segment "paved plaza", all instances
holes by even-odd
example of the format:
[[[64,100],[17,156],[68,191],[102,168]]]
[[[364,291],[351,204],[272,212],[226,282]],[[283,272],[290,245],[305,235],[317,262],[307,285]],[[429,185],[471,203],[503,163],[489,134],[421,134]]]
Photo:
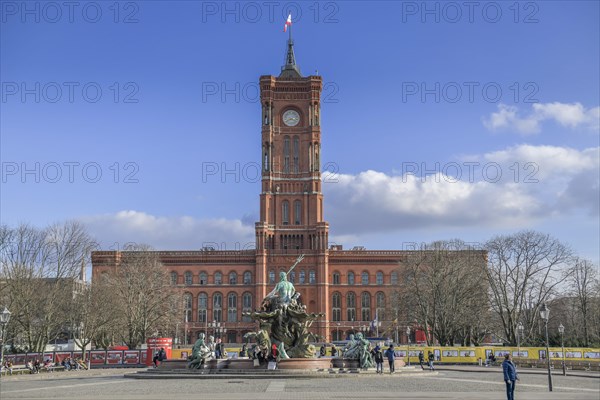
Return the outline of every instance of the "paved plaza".
[[[99,370],[7,377],[0,381],[0,399],[53,399],[134,400],[223,399],[389,399],[393,398],[408,399],[505,399],[501,370],[495,368],[487,370],[461,369],[457,367],[450,370],[441,369],[436,375],[428,373],[384,375],[380,376],[370,373],[305,378],[255,379],[221,376],[217,379],[133,379],[124,377],[124,373],[130,373],[136,370]],[[516,400],[569,399],[600,399],[600,378],[592,373],[587,376],[554,376],[554,392],[549,393],[547,389],[547,376],[542,373],[523,373],[517,387]]]

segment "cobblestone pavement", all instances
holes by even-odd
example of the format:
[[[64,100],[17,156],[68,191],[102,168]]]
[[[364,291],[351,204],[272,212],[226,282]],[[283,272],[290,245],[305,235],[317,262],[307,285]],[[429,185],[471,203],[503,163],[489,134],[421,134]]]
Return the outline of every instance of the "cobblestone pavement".
[[[135,371],[93,370],[70,373],[58,373],[2,378],[0,382],[0,399],[50,399],[139,400],[174,400],[196,398],[221,399],[291,399],[342,399],[346,400],[359,399],[369,400],[398,398],[403,399],[505,399],[504,386],[501,373],[495,370],[475,373],[467,371],[441,371],[436,375],[430,375],[426,372],[416,376],[361,374],[333,379],[317,377],[313,379],[202,379],[140,380],[124,378],[122,373]],[[554,392],[548,393],[546,375],[523,375],[517,385],[516,398],[520,400],[565,399],[600,399],[600,379],[593,377],[572,377],[554,376]]]

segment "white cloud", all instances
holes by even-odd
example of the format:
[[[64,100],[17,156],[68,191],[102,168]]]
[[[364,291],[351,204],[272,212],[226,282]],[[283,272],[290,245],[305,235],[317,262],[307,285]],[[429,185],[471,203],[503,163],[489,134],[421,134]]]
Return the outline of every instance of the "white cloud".
[[[126,243],[148,244],[158,249],[184,249],[191,250],[209,246],[222,250],[246,249],[254,245],[254,226],[246,224],[242,219],[209,219],[201,220],[189,216],[169,217],[159,217],[138,211],[128,210],[110,214],[83,217],[78,220],[84,223],[103,248],[122,249]]]
[[[598,215],[598,189],[599,147],[580,151],[564,147],[522,145],[495,152],[467,157],[469,161],[478,160],[479,165],[470,175],[466,164],[453,163],[464,166],[460,180],[445,174],[443,164],[437,173],[422,177],[414,174],[390,175],[371,170],[354,175],[341,174],[335,183],[324,184],[326,217],[338,235],[427,228],[475,227],[482,228],[522,227],[557,214],[567,214],[576,210]]]
[[[586,109],[582,104],[578,103],[570,104],[555,102],[553,103],[537,103],[533,104],[531,112],[525,116],[520,116],[519,111],[517,107],[503,104],[498,104],[498,111],[493,113],[488,117],[482,119],[484,126],[488,129],[493,131],[500,130],[514,130],[519,133],[526,135],[539,133],[541,130],[541,122],[548,120],[553,120],[561,125],[572,129],[581,127],[585,129],[597,131],[599,129],[600,111],[600,107]]]

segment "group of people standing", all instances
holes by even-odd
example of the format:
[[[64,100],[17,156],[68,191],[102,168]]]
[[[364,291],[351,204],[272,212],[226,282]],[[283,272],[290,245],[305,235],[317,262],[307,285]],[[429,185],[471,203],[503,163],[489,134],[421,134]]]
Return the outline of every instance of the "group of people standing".
[[[392,344],[384,353],[378,344],[372,351],[372,355],[376,365],[376,373],[383,374],[384,370],[383,366],[384,362],[384,356],[388,361],[390,374],[393,374],[395,371],[395,354],[394,345]]]

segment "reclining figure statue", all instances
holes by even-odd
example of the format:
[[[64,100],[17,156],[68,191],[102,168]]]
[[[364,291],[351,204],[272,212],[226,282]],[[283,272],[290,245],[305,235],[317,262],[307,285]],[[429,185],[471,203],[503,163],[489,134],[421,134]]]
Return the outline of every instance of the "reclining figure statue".
[[[188,367],[190,369],[198,369],[202,368],[205,364],[207,359],[214,358],[214,354],[211,350],[205,343],[204,339],[206,334],[200,332],[198,340],[195,343],[192,349],[192,355],[187,359],[189,360]]]

